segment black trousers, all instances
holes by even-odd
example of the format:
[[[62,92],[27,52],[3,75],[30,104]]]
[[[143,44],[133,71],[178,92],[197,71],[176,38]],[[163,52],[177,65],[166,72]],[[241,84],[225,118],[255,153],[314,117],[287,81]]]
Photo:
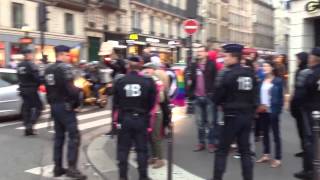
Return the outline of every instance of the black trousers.
[[[296,102],[293,101],[290,105],[290,107],[291,115],[295,118],[296,122],[297,129],[298,131],[298,135],[300,139],[301,147],[301,149],[304,149],[304,133],[303,116],[301,110],[299,106]]]
[[[137,153],[138,159],[137,157],[138,163],[138,168],[140,179],[146,179],[148,176],[147,172],[148,162],[148,134],[147,129],[149,120],[147,116],[140,115],[127,113],[128,114],[119,114],[119,121],[121,124],[121,128],[118,134],[117,151],[117,157],[119,162],[118,167],[119,165],[119,174],[120,178],[127,179],[128,165],[128,158],[129,152],[133,144],[135,145],[135,149]]]
[[[77,121],[76,114],[73,110],[67,110],[66,107],[65,103],[56,103],[58,104],[53,104],[51,105],[51,109],[54,121],[55,136],[54,139],[54,158],[55,166],[60,167],[62,167],[63,163],[63,150],[64,144],[66,137],[65,139],[66,132],[68,135],[68,150],[67,154],[68,164],[69,167],[73,167],[75,168],[77,164],[79,151],[80,141],[80,134],[78,129],[78,125]]]
[[[310,110],[302,109],[303,123],[303,128],[304,150],[303,165],[303,169],[306,171],[311,171],[313,170],[313,166],[314,148],[314,135],[312,131],[313,124],[313,120],[311,114],[312,113]]]
[[[253,162],[252,155],[250,149],[250,145],[249,141],[250,135],[253,119],[253,112],[224,112],[224,120],[225,124],[222,128],[219,145],[215,155],[214,174],[214,180],[222,180],[223,175],[225,171],[227,162],[227,158],[229,151],[231,143],[236,139],[239,148],[239,152],[241,155],[242,175],[244,180],[253,180]]]
[[[29,130],[33,128],[33,127],[40,115],[42,110],[42,104],[36,89],[33,89],[29,90],[24,90],[21,94],[23,100],[22,109],[23,122],[26,129]]]

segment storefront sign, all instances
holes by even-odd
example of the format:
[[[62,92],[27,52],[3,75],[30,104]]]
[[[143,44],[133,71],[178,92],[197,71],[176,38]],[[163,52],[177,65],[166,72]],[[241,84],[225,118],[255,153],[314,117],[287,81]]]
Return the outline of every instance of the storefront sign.
[[[138,40],[139,39],[139,35],[135,33],[134,34],[130,34],[129,36],[129,40]]]
[[[24,38],[20,38],[19,41],[20,44],[32,44],[33,42],[33,38],[25,37]]]
[[[155,43],[160,43],[160,40],[159,39],[151,38],[146,38],[146,42]]]
[[[316,12],[319,8],[320,10],[320,1],[312,1],[308,2],[305,6],[305,9],[306,11],[311,13]]]

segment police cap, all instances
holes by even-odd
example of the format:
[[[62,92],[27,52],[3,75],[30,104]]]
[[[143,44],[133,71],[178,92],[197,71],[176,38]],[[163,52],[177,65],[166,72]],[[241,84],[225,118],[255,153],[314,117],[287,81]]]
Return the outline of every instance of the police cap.
[[[59,45],[55,47],[55,53],[68,52],[70,51],[70,47],[63,45]]]
[[[222,47],[225,53],[242,53],[242,51],[244,47],[243,45],[237,44],[227,44]]]
[[[29,48],[25,48],[21,50],[21,54],[28,54],[33,53],[33,50]]]
[[[132,56],[128,58],[129,63],[130,62],[133,62],[138,63],[142,61],[142,58],[138,56]]]
[[[312,55],[320,57],[320,47],[316,47],[312,49],[311,53]]]

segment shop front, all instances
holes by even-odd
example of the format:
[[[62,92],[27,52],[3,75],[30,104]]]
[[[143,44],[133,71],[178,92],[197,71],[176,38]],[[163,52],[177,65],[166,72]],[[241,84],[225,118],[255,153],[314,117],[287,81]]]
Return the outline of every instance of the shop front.
[[[178,62],[178,59],[180,59],[180,48],[181,50],[180,43],[175,42],[177,43],[170,44],[170,42],[174,42],[171,40],[142,35],[135,34],[131,34],[126,42],[127,42],[128,46],[128,54],[131,55],[141,55],[143,54],[143,50],[146,46],[148,44],[155,48],[162,62],[162,63],[171,64]]]
[[[20,53],[23,46],[20,42],[20,40],[22,36],[11,35],[5,34],[0,34],[0,65],[4,66],[9,63],[10,60],[14,60],[19,61],[24,58],[23,57],[21,53]],[[50,38],[46,38],[45,40],[45,44],[46,44],[43,49],[43,55],[47,55],[49,63],[50,62],[54,62],[55,60],[55,56],[54,47],[58,45],[64,45],[68,46],[72,48],[70,54],[72,62],[76,62],[80,60],[83,56],[82,51],[82,46],[84,42],[84,40],[74,41],[63,40]],[[35,50],[35,58],[36,60],[40,60],[42,59],[42,55],[40,43],[40,39],[38,38],[33,38],[33,43],[28,46],[32,48]]]

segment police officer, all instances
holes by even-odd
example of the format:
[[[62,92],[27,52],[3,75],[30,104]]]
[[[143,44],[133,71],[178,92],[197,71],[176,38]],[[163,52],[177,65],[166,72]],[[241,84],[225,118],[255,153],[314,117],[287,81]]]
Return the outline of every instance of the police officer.
[[[34,57],[32,49],[25,49],[21,51],[24,56],[24,60],[19,64],[17,69],[19,81],[20,90],[20,94],[23,100],[22,113],[24,122],[25,130],[25,136],[35,135],[36,134],[33,127],[37,120],[40,115],[42,108],[42,104],[38,94],[38,88],[41,82],[39,74],[38,67],[32,62]]]
[[[152,78],[141,76],[138,72],[141,68],[141,59],[138,57],[131,57],[129,60],[129,73],[116,81],[114,89],[113,106],[114,110],[119,117],[114,118],[114,123],[118,130],[117,156],[119,163],[119,172],[120,180],[127,180],[128,163],[127,161],[130,148],[134,144],[137,152],[140,178],[140,180],[149,180],[147,172],[147,168],[148,154],[147,150],[149,121],[150,117],[150,112],[154,105],[156,97],[156,88],[155,83]]]
[[[47,95],[48,101],[51,106],[51,110],[52,114],[55,124],[54,128],[55,132],[54,145],[54,160],[55,166],[53,171],[55,178],[65,174],[70,177],[80,180],[86,179],[86,176],[81,173],[77,168],[78,153],[80,144],[80,134],[77,125],[77,121],[76,114],[74,109],[79,106],[79,94],[80,90],[74,86],[73,82],[74,78],[72,65],[68,64],[69,58],[69,52],[70,48],[66,46],[61,45],[55,47],[56,59],[57,57],[56,63],[51,65],[47,68],[45,72],[45,76],[47,91]],[[68,170],[63,168],[63,149],[65,138],[66,132],[68,135],[68,155],[67,153]]]
[[[312,129],[313,125],[312,112],[315,111],[320,111],[320,51],[320,47],[315,47],[312,51],[309,57],[308,62],[309,69],[302,70],[299,74],[297,79],[295,96],[297,103],[301,105],[301,109],[303,116],[303,123],[304,127],[303,132],[304,136],[303,139],[304,147],[303,170],[300,172],[294,174],[295,177],[301,179],[312,179],[314,170],[313,167],[313,161],[314,157],[313,153],[314,147],[314,135]]]
[[[222,106],[224,113],[224,125],[221,132],[220,143],[216,152],[215,159],[214,176],[214,180],[222,180],[226,165],[226,161],[230,146],[233,141],[237,140],[238,145],[241,156],[241,160],[244,180],[253,180],[253,160],[251,155],[249,139],[251,128],[251,124],[253,121],[257,97],[257,85],[254,73],[250,68],[240,66],[240,64],[243,46],[238,44],[228,44],[223,47],[226,56],[224,61],[226,68],[218,77],[214,98],[214,102],[218,105]]]

